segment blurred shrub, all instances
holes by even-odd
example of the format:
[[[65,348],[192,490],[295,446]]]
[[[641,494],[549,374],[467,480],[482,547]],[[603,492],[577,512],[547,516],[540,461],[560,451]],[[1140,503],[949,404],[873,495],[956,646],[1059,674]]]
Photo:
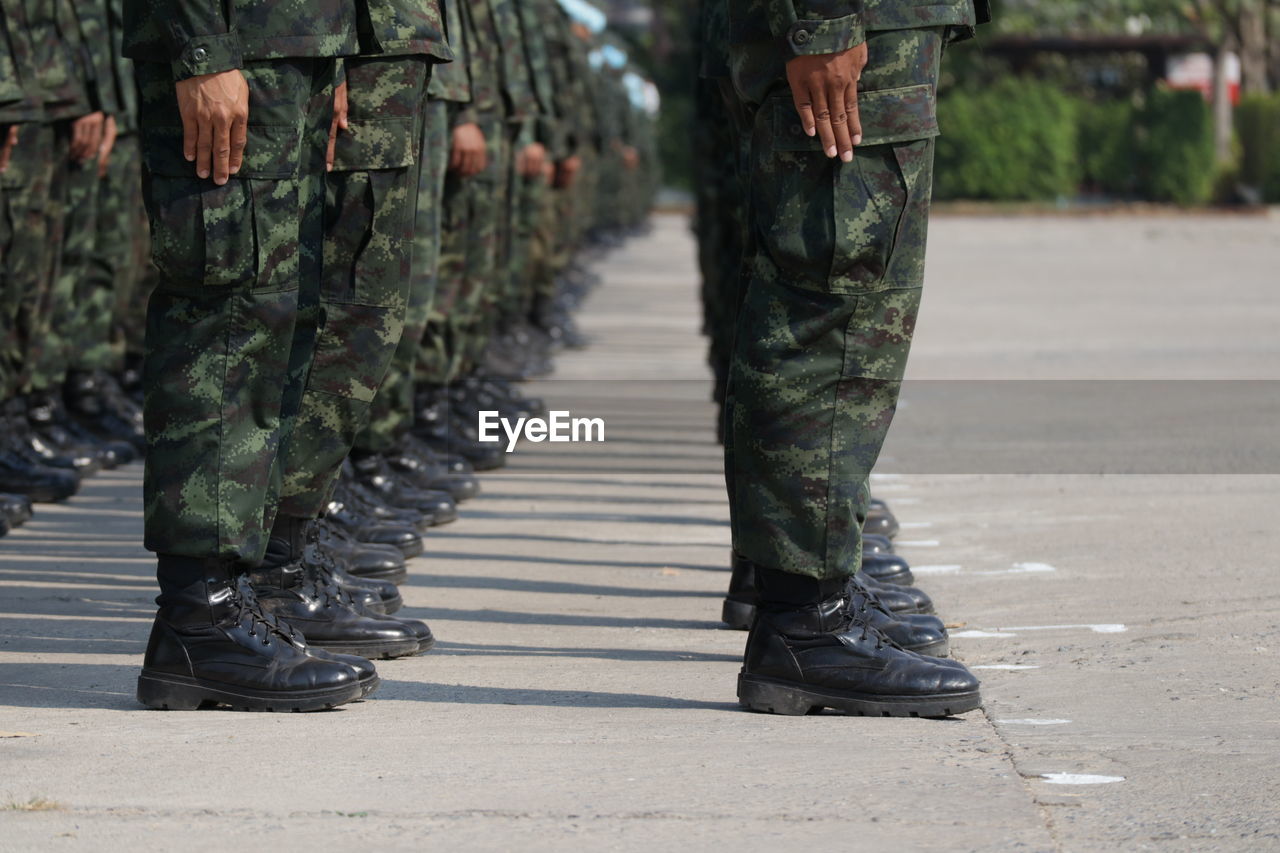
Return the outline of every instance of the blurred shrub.
[[[1112,100],[1082,104],[1079,110],[1078,140],[1083,179],[1086,189],[1112,196],[1131,196],[1136,188],[1134,137],[1134,107],[1129,101]]]
[[[1212,197],[1216,175],[1211,107],[1198,92],[1157,89],[1148,93],[1145,104],[1137,111],[1135,126],[1135,145],[1138,163],[1139,191],[1144,198],[1186,205],[1204,204]]]
[[[1263,200],[1270,202],[1280,202],[1280,93],[1269,95],[1249,95],[1242,98],[1235,112],[1235,126],[1240,148],[1239,182],[1261,191]]]
[[[938,141],[935,196],[941,199],[1048,200],[1074,195],[1081,175],[1077,152],[1077,101],[1044,83],[1022,79],[1007,78],[977,91],[955,91],[940,99],[939,110],[943,133]]]

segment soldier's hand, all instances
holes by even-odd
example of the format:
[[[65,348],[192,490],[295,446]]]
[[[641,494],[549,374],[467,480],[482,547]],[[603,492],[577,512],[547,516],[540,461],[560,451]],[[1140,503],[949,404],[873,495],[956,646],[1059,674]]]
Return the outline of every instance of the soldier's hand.
[[[101,141],[97,152],[98,174],[100,179],[106,177],[112,152],[118,136],[118,126],[114,116],[108,116],[105,121]]]
[[[638,168],[640,161],[639,151],[633,146],[627,145],[622,145],[621,152],[623,163],[626,169],[630,171],[634,171]]]
[[[517,155],[516,162],[517,174],[525,178],[536,178],[542,174],[547,154],[545,146],[537,142],[526,145]]]
[[[249,108],[249,91],[247,82],[240,70],[232,70],[185,79],[176,83],[177,100],[184,130],[183,153],[187,161],[195,163],[196,173],[201,178],[213,177],[215,184],[222,185],[240,169],[247,140],[247,123]]]
[[[805,131],[811,137],[817,135],[827,156],[840,158],[849,163],[853,158],[853,147],[861,143],[862,133],[857,102],[857,85],[868,58],[866,43],[840,53],[796,56],[786,63],[786,72],[795,104]]]
[[[99,111],[81,117],[72,121],[71,132],[70,157],[75,162],[84,163],[96,156],[101,142],[106,117],[103,112]]]
[[[0,174],[4,173],[9,166],[13,150],[15,148],[19,138],[19,126],[15,124],[6,128],[0,127]]]
[[[449,169],[463,177],[471,177],[485,170],[488,164],[487,141],[481,128],[476,123],[464,123],[454,128],[451,135],[451,146],[449,164]]]
[[[332,118],[326,155],[326,169],[331,172],[334,167],[336,144],[338,133],[349,129],[349,107],[347,82],[345,80],[334,88],[334,113]]]
[[[582,158],[577,155],[573,155],[557,163],[554,186],[563,189],[568,189],[572,187],[582,166]]]

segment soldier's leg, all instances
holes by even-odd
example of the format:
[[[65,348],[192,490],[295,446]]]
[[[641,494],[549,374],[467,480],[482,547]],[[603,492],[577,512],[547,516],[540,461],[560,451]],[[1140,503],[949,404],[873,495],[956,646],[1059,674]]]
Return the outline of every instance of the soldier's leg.
[[[277,619],[245,573],[262,558],[279,486],[277,458],[291,401],[286,397],[300,286],[318,262],[325,150],[332,111],[333,61],[296,59],[247,62],[241,72],[248,84],[250,122],[244,165],[224,186],[197,177],[182,153],[183,133],[169,64],[137,63],[142,141],[146,162],[145,195],[152,227],[153,257],[161,277],[148,305],[145,364],[147,453],[144,490],[146,547],[158,553],[159,606],[138,683],[138,699],[149,707],[194,709],[211,702],[265,710],[313,710],[344,703],[365,695],[364,679],[375,678],[367,660],[323,658],[287,623]],[[302,602],[306,590],[295,584],[285,596]]]
[[[753,127],[750,214],[752,248],[731,369],[729,397],[731,435],[726,448],[734,549],[755,566],[762,606],[749,638],[739,689],[740,701],[755,709],[797,714],[822,705],[863,713],[942,715],[972,709],[979,703],[976,679],[959,665],[942,665],[882,643],[879,624],[848,599],[865,593],[847,584],[860,565],[862,521],[866,514],[868,480],[894,412],[919,305],[936,126],[920,104],[931,105],[942,41],[942,31],[924,29],[874,33],[867,39],[871,58],[860,98],[869,121],[852,164],[826,158],[816,141],[789,128],[799,126],[791,94],[783,80],[757,108]],[[820,651],[805,651],[816,640]]]
[[[444,185],[449,152],[450,108],[448,102],[429,100],[424,110],[416,208],[413,230],[412,270],[410,275],[407,306],[402,333],[396,347],[388,373],[372,402],[368,426],[356,438],[355,449],[364,454],[379,454],[391,452],[412,423],[414,406],[414,373],[429,316],[434,311],[441,279],[438,273],[441,250]]]
[[[105,176],[94,180],[95,214],[92,226],[95,233],[84,257],[77,263],[64,262],[64,275],[74,269],[74,306],[67,321],[68,375],[63,389],[68,410],[82,425],[113,447],[125,446],[115,452],[128,459],[145,445],[141,407],[123,393],[116,376],[123,367],[122,353],[113,346],[112,330],[119,290],[130,288],[129,279],[137,275],[142,263],[133,253],[138,240],[133,231],[143,227],[139,217],[141,172],[140,151],[136,134],[118,136]],[[91,165],[96,176],[96,162]]]
[[[299,519],[318,518],[328,500],[341,466],[359,432],[367,423],[369,406],[385,376],[402,333],[408,299],[417,193],[419,122],[429,67],[420,56],[353,60],[346,61],[352,132],[340,134],[333,172],[329,172],[324,227],[323,270],[318,293],[304,293],[302,311],[323,318],[313,333],[299,336],[312,351],[298,409],[282,453],[283,486],[278,514]]]
[[[146,165],[144,189],[151,227],[152,257],[160,276],[149,302],[146,327],[145,410],[148,449],[145,482],[145,545],[160,554],[203,559],[218,557],[249,567],[260,562],[279,489],[279,470],[275,464],[284,430],[285,392],[304,264],[317,262],[323,184],[323,154],[331,106],[332,62],[305,60],[250,62],[245,68],[252,123],[243,168],[222,187],[198,177],[182,155],[182,130],[169,66],[138,63],[142,144]]]

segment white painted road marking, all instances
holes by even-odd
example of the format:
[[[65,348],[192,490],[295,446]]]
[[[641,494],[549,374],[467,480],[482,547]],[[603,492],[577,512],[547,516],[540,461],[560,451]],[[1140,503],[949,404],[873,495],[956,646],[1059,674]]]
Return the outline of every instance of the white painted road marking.
[[[895,546],[914,547],[938,547],[941,543],[937,540],[894,540]]]
[[[1040,631],[1074,629],[1087,629],[1095,633],[1120,633],[1128,631],[1124,624],[1107,624],[1079,624],[1032,626],[1013,626],[997,629],[1010,632],[1027,631]]]
[[[1050,784],[1077,785],[1108,784],[1125,781],[1125,777],[1087,774],[1049,773],[1040,775],[1041,778]]]
[[[928,575],[931,574],[946,574],[955,573],[961,571],[962,566],[957,564],[944,564],[940,565],[932,565],[912,566],[911,569],[914,574]]]

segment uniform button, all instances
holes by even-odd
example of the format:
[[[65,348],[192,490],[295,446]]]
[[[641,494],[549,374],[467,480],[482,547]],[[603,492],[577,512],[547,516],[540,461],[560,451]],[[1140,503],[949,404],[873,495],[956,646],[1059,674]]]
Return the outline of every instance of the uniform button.
[[[799,29],[792,34],[792,41],[797,45],[805,45],[809,40],[810,34],[807,30]]]
[[[207,59],[207,52],[203,47],[198,47],[194,50],[192,55],[195,61],[202,62]]]

